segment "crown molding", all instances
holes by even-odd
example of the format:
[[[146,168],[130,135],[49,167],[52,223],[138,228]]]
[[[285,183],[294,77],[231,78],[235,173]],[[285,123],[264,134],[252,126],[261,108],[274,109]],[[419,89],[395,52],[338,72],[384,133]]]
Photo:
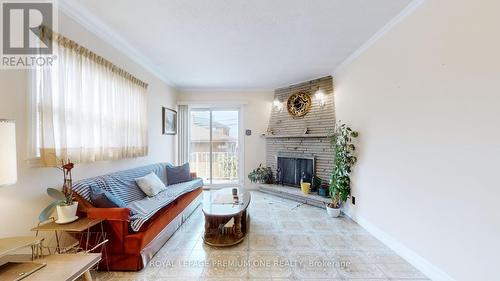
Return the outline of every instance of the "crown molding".
[[[275,89],[275,90],[279,89],[288,88],[299,85],[305,83],[312,82],[326,78],[332,76],[332,78],[333,78],[332,74],[324,74],[326,75],[316,76],[311,76],[311,77],[306,79],[293,82],[288,82],[290,83],[278,85]]]
[[[169,86],[176,88],[176,85],[170,81],[160,69],[155,66],[149,58],[133,46],[127,41],[90,12],[89,10],[81,5],[77,1],[65,0],[58,0],[58,9],[81,25],[99,38],[118,50],[123,53],[133,61],[163,81]]]
[[[426,1],[424,0],[413,0],[397,15],[391,20],[386,24],[361,46],[337,66],[331,75],[335,77],[334,75],[336,74],[342,69],[351,63],[368,49],[387,33],[415,11],[419,7]]]
[[[229,101],[231,100],[225,101],[219,101],[215,102],[211,101],[202,101],[186,100],[182,100],[177,102],[177,105],[188,105],[194,107],[208,107],[206,106],[214,107],[214,105],[216,105],[215,107],[220,107],[237,106],[241,106],[249,104],[250,103],[246,100],[236,101]]]
[[[182,94],[191,93],[201,94],[210,93],[273,93],[275,89],[267,88],[219,88],[203,87],[197,88],[199,87],[192,88],[188,88],[190,87],[184,88],[180,87],[179,89],[178,87],[178,93],[182,95]]]

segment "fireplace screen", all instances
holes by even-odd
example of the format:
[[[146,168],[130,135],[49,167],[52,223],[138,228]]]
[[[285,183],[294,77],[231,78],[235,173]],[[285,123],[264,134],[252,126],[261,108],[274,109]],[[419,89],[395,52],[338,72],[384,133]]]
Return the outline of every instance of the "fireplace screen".
[[[300,187],[300,182],[303,177],[304,182],[312,183],[312,179],[314,175],[314,157],[296,156],[292,156],[288,155],[286,156],[278,156],[277,166],[278,168],[278,175],[277,179],[278,183],[284,185]]]

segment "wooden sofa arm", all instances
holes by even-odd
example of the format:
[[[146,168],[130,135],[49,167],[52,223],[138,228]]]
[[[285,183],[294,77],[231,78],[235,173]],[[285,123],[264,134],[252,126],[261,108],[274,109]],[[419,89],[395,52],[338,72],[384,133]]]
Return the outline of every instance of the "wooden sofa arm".
[[[110,221],[124,221],[129,222],[130,220],[130,209],[126,208],[88,208],[86,211],[88,217],[91,218],[100,219],[104,219]]]
[[[192,178],[197,178],[197,173],[195,172],[190,172],[191,179]]]

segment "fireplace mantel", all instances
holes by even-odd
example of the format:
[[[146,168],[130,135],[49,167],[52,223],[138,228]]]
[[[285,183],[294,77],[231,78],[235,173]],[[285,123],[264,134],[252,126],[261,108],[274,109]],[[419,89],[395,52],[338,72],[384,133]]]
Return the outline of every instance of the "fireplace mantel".
[[[268,138],[327,138],[328,136],[328,134],[284,134],[282,135],[263,135],[263,137]]]

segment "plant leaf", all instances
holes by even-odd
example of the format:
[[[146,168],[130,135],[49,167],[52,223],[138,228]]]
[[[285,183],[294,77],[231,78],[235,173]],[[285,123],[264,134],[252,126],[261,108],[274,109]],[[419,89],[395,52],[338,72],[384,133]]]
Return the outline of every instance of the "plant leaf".
[[[38,220],[39,218],[39,222],[43,222],[48,220],[55,207],[63,202],[62,200],[56,200],[50,204],[45,208],[42,211],[39,215]]]
[[[66,200],[66,197],[63,192],[60,191],[56,189],[52,188],[47,188],[47,194],[51,197],[56,200]]]

